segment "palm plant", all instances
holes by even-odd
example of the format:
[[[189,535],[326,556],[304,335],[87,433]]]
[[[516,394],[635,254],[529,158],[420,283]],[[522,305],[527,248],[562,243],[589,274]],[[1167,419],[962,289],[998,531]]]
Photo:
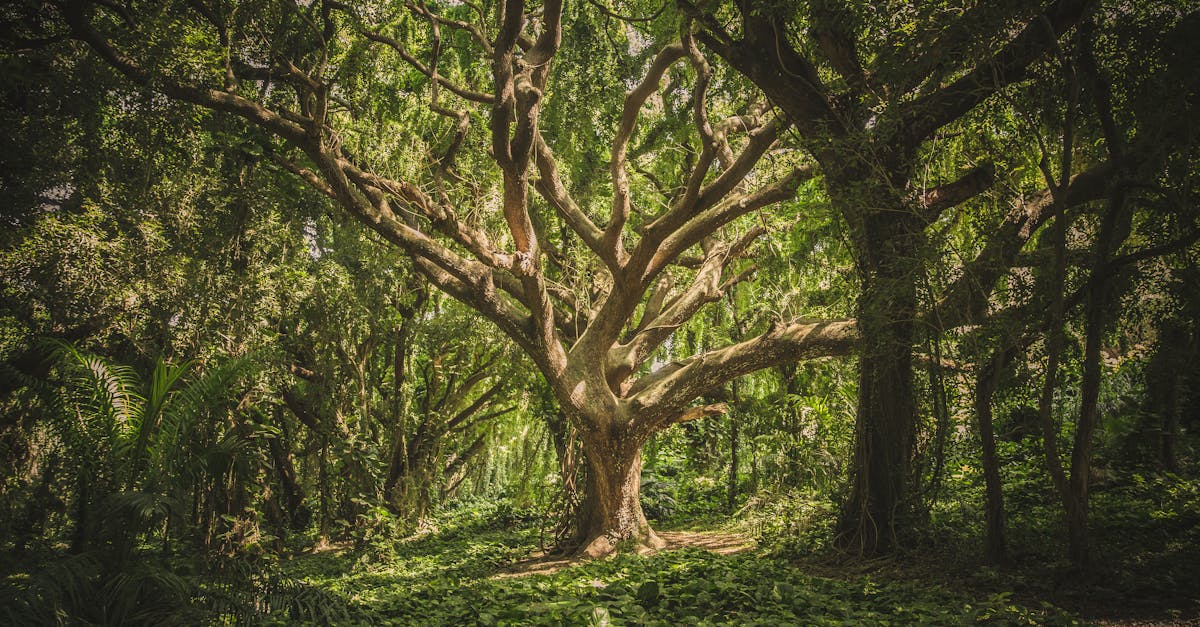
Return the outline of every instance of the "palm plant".
[[[206,480],[221,481],[246,449],[246,435],[216,417],[227,415],[238,401],[240,384],[254,367],[251,357],[230,358],[196,375],[194,361],[176,365],[158,358],[147,376],[140,376],[136,369],[87,352],[68,343],[55,341],[46,344],[53,365],[54,381],[34,386],[42,401],[46,425],[56,437],[66,457],[76,463],[68,470],[74,493],[70,554],[44,564],[13,597],[20,601],[1,608],[12,620],[22,616],[32,622],[57,622],[62,618],[97,624],[114,624],[187,621],[182,617],[192,593],[190,582],[176,575],[164,560],[132,560],[139,543],[160,532],[164,543],[185,528],[172,523],[202,489]]]
[[[249,372],[251,361],[246,357],[230,359],[191,379],[185,377],[194,362],[173,365],[159,358],[147,378],[142,379],[132,367],[115,363],[66,343],[54,343],[52,350],[62,378],[54,425],[69,454],[83,465],[77,468],[75,551],[83,550],[93,531],[89,527],[94,510],[101,507],[105,518],[116,514],[122,521],[123,545],[128,549],[137,534],[149,524],[166,518],[183,503],[196,480],[206,472],[210,477],[220,470],[211,467],[214,460],[230,460],[239,446],[237,433],[215,437],[205,419],[230,406],[236,382]]]

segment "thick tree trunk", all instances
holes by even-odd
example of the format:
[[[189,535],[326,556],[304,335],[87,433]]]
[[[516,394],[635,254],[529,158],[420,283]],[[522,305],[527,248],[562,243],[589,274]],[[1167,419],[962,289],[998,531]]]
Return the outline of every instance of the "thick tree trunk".
[[[898,532],[907,525],[911,507],[908,501],[909,464],[912,453],[916,415],[912,370],[913,320],[915,287],[907,267],[895,255],[877,276],[867,279],[859,306],[859,327],[862,337],[852,490],[838,526],[837,544],[844,549],[870,555],[888,552],[895,546]]]
[[[616,432],[604,437],[596,434],[582,439],[585,458],[587,478],[584,497],[578,511],[577,530],[579,540],[577,553],[589,557],[598,557],[614,552],[621,544],[630,543],[640,552],[660,549],[666,544],[654,533],[646,519],[640,503],[640,488],[643,439]]]
[[[437,460],[429,457],[429,451],[423,450],[409,451],[409,461],[410,467],[402,468],[400,474],[390,479],[391,486],[386,493],[386,503],[394,515],[411,524],[415,523],[425,516],[433,504],[433,493],[444,485],[443,481],[435,476],[436,471],[433,467]],[[414,439],[409,443],[419,443],[419,439]]]

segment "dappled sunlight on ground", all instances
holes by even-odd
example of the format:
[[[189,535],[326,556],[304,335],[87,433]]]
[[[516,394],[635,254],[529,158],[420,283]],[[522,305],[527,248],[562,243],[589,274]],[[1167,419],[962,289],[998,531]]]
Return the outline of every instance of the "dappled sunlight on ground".
[[[720,555],[728,555],[753,549],[756,545],[754,541],[742,535],[734,533],[722,532],[673,531],[669,532],[661,532],[657,535],[667,542],[667,551],[689,547],[701,548]]]

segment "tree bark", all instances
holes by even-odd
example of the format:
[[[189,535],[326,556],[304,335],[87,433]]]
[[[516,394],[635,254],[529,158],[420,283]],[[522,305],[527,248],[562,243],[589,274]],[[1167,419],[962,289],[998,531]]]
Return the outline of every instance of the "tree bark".
[[[1182,400],[1191,342],[1187,329],[1178,319],[1170,318],[1160,323],[1157,329],[1158,337],[1155,348],[1146,367],[1145,381],[1144,420],[1139,433],[1135,433],[1136,440],[1140,442],[1156,440],[1159,469],[1165,472],[1178,473],[1180,469],[1176,453],[1177,436],[1179,429]],[[1134,454],[1143,454],[1148,451],[1138,451]]]
[[[640,485],[644,439],[618,429],[614,429],[607,434],[587,433],[582,439],[587,475],[585,493],[578,514],[578,555],[590,557],[599,557],[615,551],[622,543],[632,543],[639,553],[663,548],[666,544],[653,531],[646,519],[640,501]]]
[[[574,530],[572,525],[578,518],[578,510],[580,499],[578,486],[579,466],[577,453],[578,445],[578,434],[574,427],[561,411],[554,411],[547,420],[555,450],[561,486],[558,498],[561,508],[556,514],[558,518],[555,522],[554,537],[556,544],[562,544]]]
[[[297,478],[290,450],[287,446],[290,440],[287,436],[286,426],[281,411],[277,408],[273,415],[277,425],[283,429],[282,438],[268,438],[267,441],[270,454],[280,482],[281,491],[290,528],[297,531],[305,529],[311,520],[311,511],[305,502],[306,498],[304,491]]]
[[[885,239],[876,249],[877,261],[867,260],[863,290],[859,300],[859,329],[861,333],[858,402],[856,421],[853,480],[850,497],[841,515],[836,540],[840,547],[867,555],[886,553],[896,545],[898,531],[904,528],[911,513],[908,484],[916,418],[912,363],[916,290],[914,281],[912,247],[898,244],[903,234]]]
[[[849,501],[842,513],[838,534],[839,546],[869,555],[887,552],[895,545],[898,524],[905,515],[909,462],[915,413],[912,389],[910,351],[893,347],[865,357],[860,363],[859,396],[855,437],[854,466],[854,481]]]
[[[945,452],[949,435],[951,419],[948,402],[941,344],[940,338],[930,336],[927,340],[927,354],[933,357],[927,367],[932,399],[932,409],[935,420],[931,470],[928,483],[924,484],[918,496],[922,504],[922,512],[927,521],[929,505],[936,502],[939,495],[945,464]],[[932,291],[926,282],[927,291]]]
[[[1098,423],[1098,402],[1102,377],[1101,344],[1111,309],[1119,307],[1119,299],[1112,298],[1109,265],[1114,253],[1131,233],[1131,213],[1126,210],[1126,188],[1114,183],[1111,187],[1106,209],[1097,235],[1096,254],[1085,313],[1085,342],[1080,390],[1080,416],[1075,435],[1072,454],[1067,515],[1070,559],[1075,566],[1082,569],[1090,564],[1088,518],[1089,484],[1094,432]]]

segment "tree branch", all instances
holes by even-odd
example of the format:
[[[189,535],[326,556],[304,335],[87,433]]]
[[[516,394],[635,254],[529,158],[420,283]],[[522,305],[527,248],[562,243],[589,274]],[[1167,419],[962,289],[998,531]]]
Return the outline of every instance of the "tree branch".
[[[665,46],[656,56],[642,81],[627,95],[612,146],[610,167],[614,191],[611,219],[604,232],[604,244],[614,258],[622,257],[621,234],[630,212],[631,203],[626,165],[627,148],[642,106],[652,93],[657,91],[663,76],[670,66],[685,56],[684,46],[678,43]]]
[[[736,378],[769,366],[822,357],[850,355],[856,348],[860,337],[854,320],[833,320],[820,322],[798,321],[772,327],[762,334],[749,340],[704,353],[682,361],[672,363],[639,379],[630,389],[627,399],[635,414],[635,421],[645,427],[671,420],[682,413],[692,400]]]
[[[383,44],[394,50],[405,62],[429,78],[437,84],[466,100],[484,104],[491,104],[495,102],[494,95],[468,89],[458,86],[444,77],[437,74],[406,50],[402,43],[395,39],[379,32],[364,28],[359,31],[363,36],[372,41]]]
[[[993,183],[995,179],[995,168],[989,163],[974,168],[955,181],[926,190],[922,190],[919,201],[921,209],[921,217],[925,224],[931,224],[945,211],[971,199],[987,190]]]
[[[1024,78],[1030,65],[1054,47],[1056,39],[1076,24],[1091,4],[1093,0],[1057,0],[1025,26],[1020,33],[994,55],[948,86],[904,105],[900,113],[902,140],[910,149],[919,145],[935,131],[960,117],[1001,89]]]
[[[944,295],[925,318],[925,323],[937,332],[973,323],[985,317],[989,297],[996,283],[1010,268],[1023,247],[1040,227],[1056,214],[1068,208],[1103,198],[1114,168],[1107,161],[1072,177],[1061,202],[1055,202],[1050,190],[1043,190],[1011,211],[994,231],[981,252],[964,266],[961,277],[948,287]]]

